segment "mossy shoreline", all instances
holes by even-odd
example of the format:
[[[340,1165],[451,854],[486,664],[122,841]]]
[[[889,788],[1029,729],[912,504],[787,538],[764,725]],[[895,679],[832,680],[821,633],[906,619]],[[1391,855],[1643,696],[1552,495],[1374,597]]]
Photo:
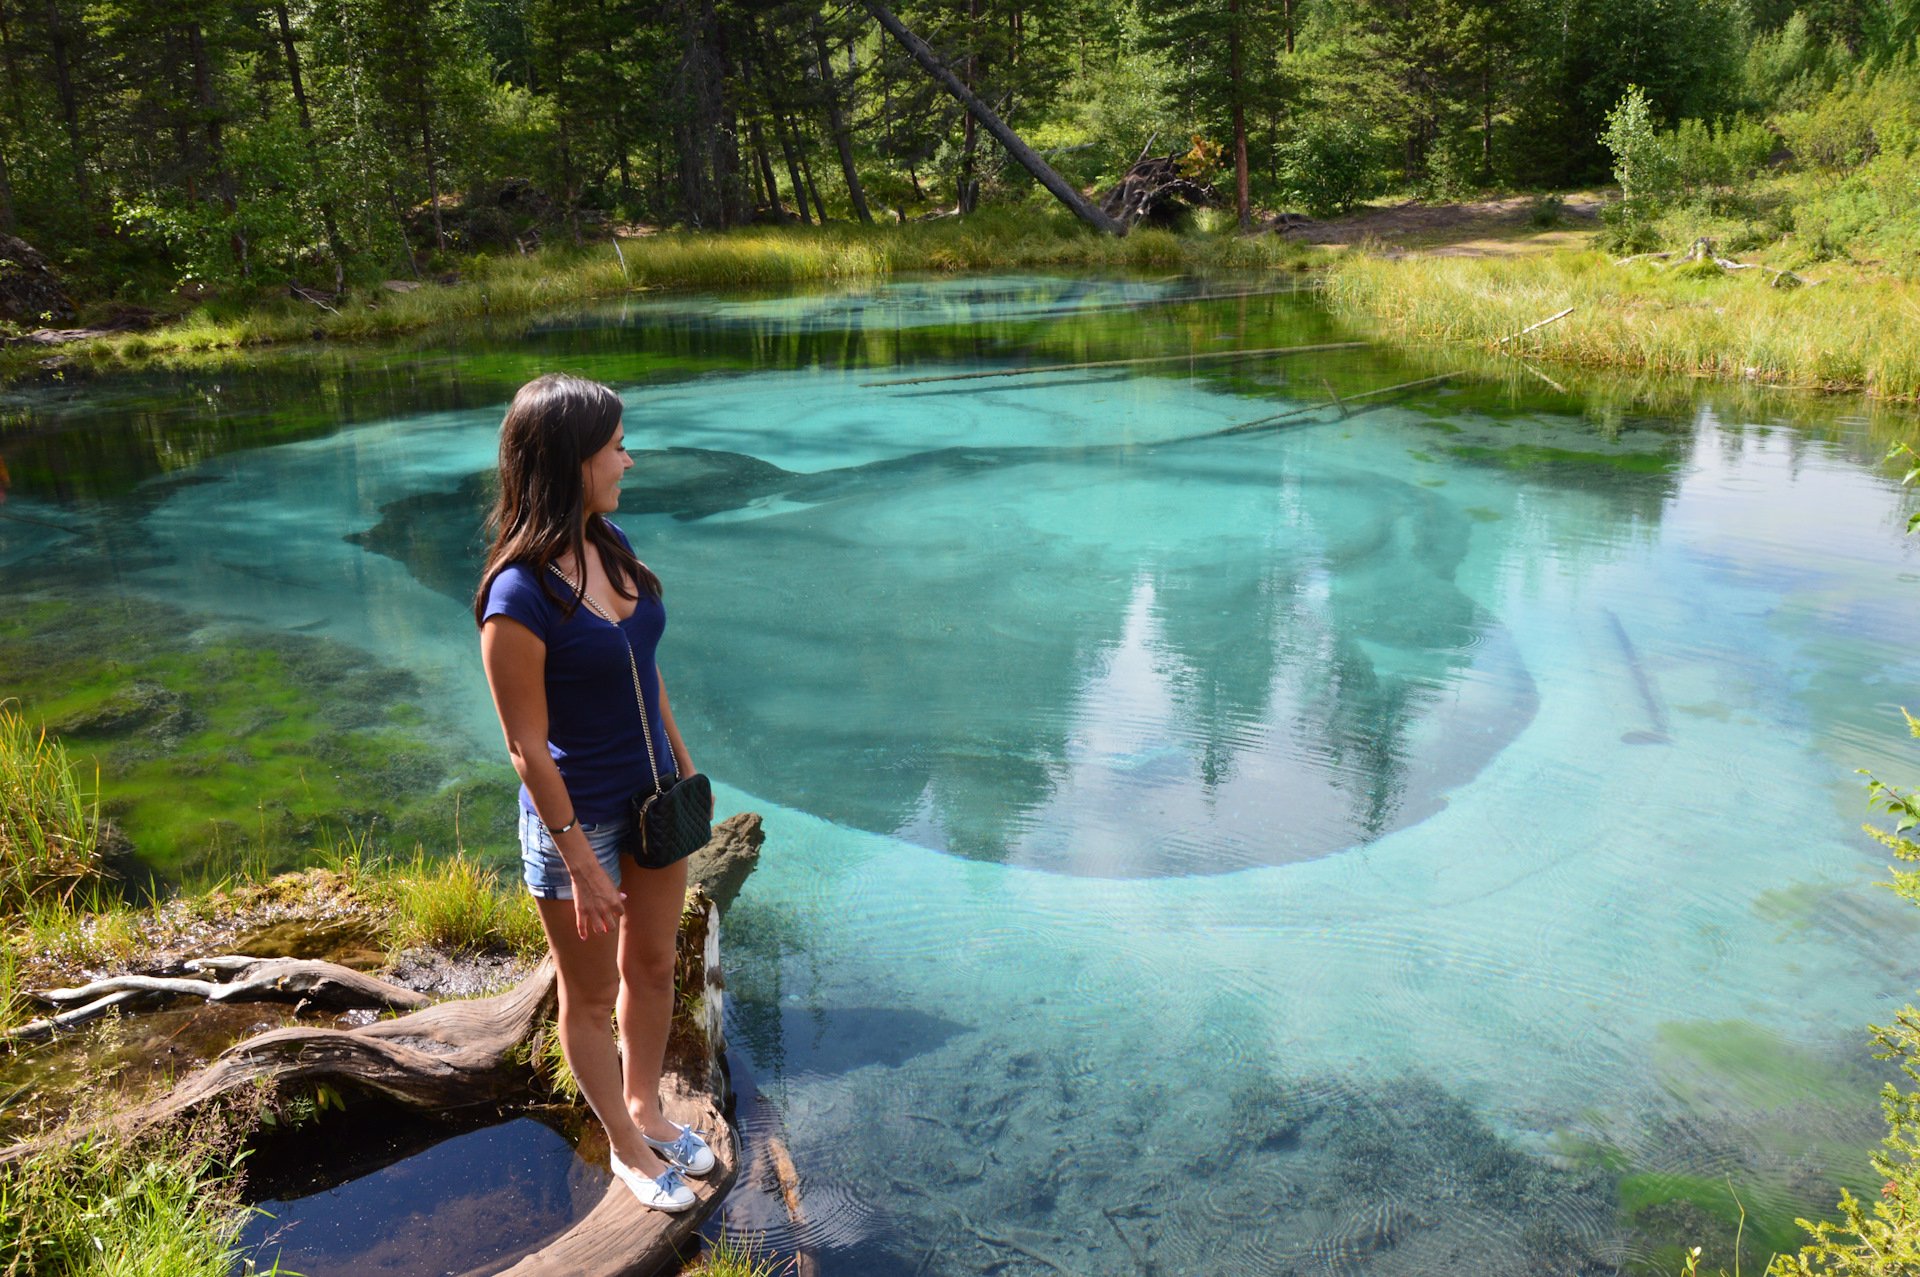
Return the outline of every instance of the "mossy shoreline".
[[[747,229],[725,232],[666,232],[579,246],[555,246],[520,257],[469,257],[457,274],[439,281],[394,281],[319,300],[281,292],[209,302],[153,330],[90,336],[52,348],[36,345],[0,346],[0,377],[36,367],[53,358],[106,366],[157,361],[223,362],[263,347],[296,343],[375,340],[486,319],[521,316],[597,299],[678,290],[786,289],[889,278],[913,273],[974,274],[1038,269],[1199,274],[1214,272],[1299,272],[1319,264],[1325,253],[1281,237],[1138,230],[1123,239],[1097,233],[1060,213],[988,213],[969,218],[873,227],[845,225]]]

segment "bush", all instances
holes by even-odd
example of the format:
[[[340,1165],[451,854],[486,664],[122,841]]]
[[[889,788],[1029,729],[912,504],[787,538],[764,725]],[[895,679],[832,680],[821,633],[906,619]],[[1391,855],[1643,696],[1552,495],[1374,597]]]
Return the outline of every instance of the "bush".
[[[1696,197],[1707,192],[1744,184],[1765,168],[1778,140],[1763,124],[1745,117],[1711,124],[1697,119],[1684,119],[1664,140],[1673,160],[1675,185],[1687,196]]]
[[[1368,130],[1346,119],[1315,117],[1299,127],[1277,148],[1280,189],[1285,198],[1317,216],[1346,213],[1381,189],[1383,173],[1377,142]]]
[[[1670,138],[1661,134],[1654,119],[1645,92],[1636,85],[1632,85],[1606,117],[1606,126],[1599,139],[1613,157],[1612,175],[1622,189],[1623,201],[1629,205],[1639,205],[1652,212],[1677,189],[1678,170]]]

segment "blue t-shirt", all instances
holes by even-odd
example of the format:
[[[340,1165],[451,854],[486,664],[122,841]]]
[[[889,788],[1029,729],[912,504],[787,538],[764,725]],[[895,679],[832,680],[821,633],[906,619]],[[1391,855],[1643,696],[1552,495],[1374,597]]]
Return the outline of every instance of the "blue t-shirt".
[[[549,747],[574,805],[574,816],[586,823],[602,823],[625,813],[628,797],[653,783],[640,713],[636,704],[627,643],[631,643],[654,740],[654,756],[663,777],[672,777],[676,766],[659,712],[659,685],[655,654],[666,620],[661,600],[643,595],[630,616],[616,627],[581,604],[568,618],[542,588],[539,572],[519,563],[502,568],[490,585],[482,620],[501,614],[525,626],[546,644],[545,685],[549,723]],[[565,598],[569,588],[549,571],[554,592]],[[524,784],[519,792],[523,807],[535,810]],[[595,599],[611,610],[613,600]]]

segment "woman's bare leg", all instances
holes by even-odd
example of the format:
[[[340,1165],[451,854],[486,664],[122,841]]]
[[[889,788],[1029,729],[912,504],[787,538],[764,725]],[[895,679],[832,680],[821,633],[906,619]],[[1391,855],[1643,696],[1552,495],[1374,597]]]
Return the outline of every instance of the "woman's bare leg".
[[[613,1153],[626,1165],[646,1176],[658,1176],[667,1164],[646,1146],[624,1100],[621,1063],[609,1021],[617,1002],[625,1003],[618,958],[619,936],[609,931],[582,941],[577,934],[574,905],[570,900],[535,900],[558,970],[558,1034],[562,1050],[585,1100],[606,1129]]]
[[[658,870],[641,869],[629,856],[621,859],[621,882],[627,897],[620,930],[618,1012],[626,1109],[637,1128],[656,1140],[670,1140],[678,1134],[660,1109],[659,1086],[673,1007],[675,963],[679,923],[684,905],[687,876],[686,861]]]

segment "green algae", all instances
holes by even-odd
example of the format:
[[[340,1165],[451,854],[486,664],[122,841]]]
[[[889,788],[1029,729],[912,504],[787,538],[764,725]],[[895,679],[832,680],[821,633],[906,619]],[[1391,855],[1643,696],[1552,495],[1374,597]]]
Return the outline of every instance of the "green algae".
[[[1520,442],[1505,448],[1471,444],[1448,445],[1445,450],[1459,459],[1534,473],[1549,471],[1556,467],[1603,467],[1649,475],[1663,475],[1673,472],[1679,459],[1667,453],[1631,451],[1607,452],[1580,450]]]
[[[505,858],[513,837],[513,780],[505,766],[473,760],[445,745],[414,678],[329,639],[260,631],[203,631],[201,618],[150,604],[134,609],[55,596],[27,600],[0,619],[0,695],[14,698],[98,769],[103,810],[130,840],[138,861],[166,882],[229,871],[237,865],[276,870],[304,864],[316,846],[345,830],[371,830],[382,845],[447,852],[463,839]]]

